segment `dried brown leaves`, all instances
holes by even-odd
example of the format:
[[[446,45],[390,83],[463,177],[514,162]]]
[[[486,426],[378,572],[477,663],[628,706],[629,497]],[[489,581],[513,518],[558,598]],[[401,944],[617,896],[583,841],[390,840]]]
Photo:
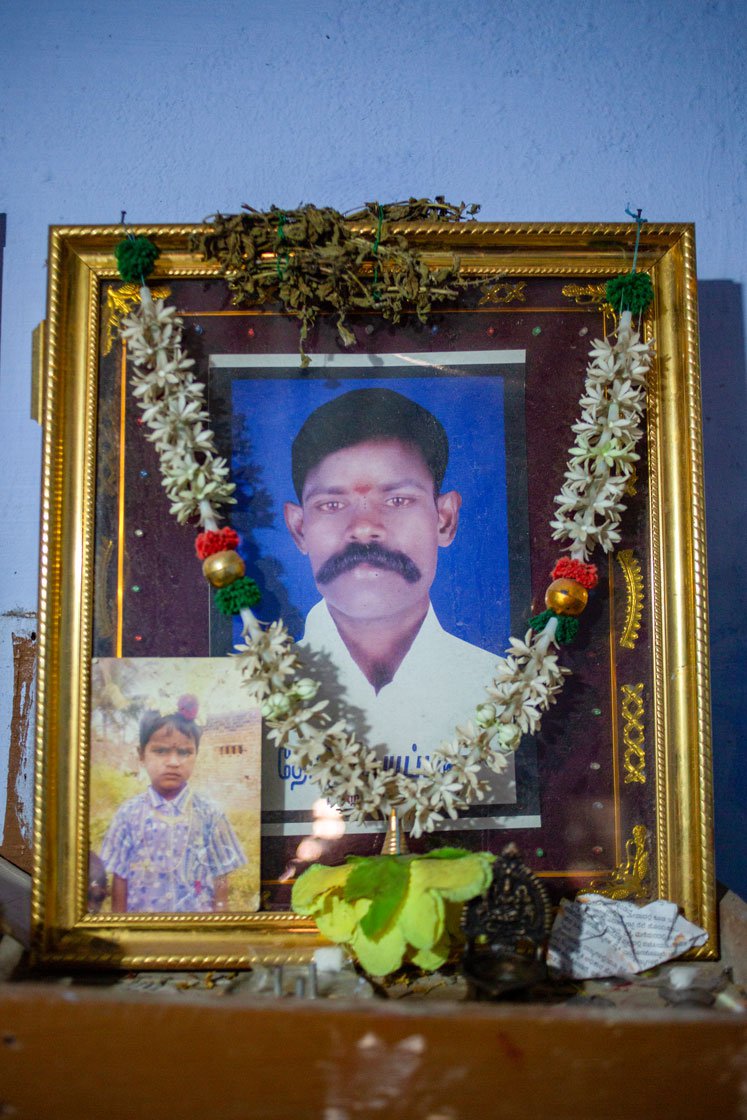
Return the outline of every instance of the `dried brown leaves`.
[[[363,209],[345,217],[334,209],[309,205],[288,212],[275,207],[263,213],[245,204],[239,214],[213,216],[209,230],[194,237],[192,245],[208,259],[218,259],[236,305],[255,305],[270,299],[279,300],[285,311],[301,321],[300,351],[302,368],[310,363],[303,346],[319,312],[334,313],[340,338],[345,347],[355,344],[355,337],[347,325],[348,315],[372,311],[397,324],[404,313],[413,313],[424,323],[435,304],[455,299],[470,282],[459,276],[459,258],[454,256],[451,266],[431,270],[420,252],[401,234],[392,231],[395,224],[408,221],[457,222],[474,216],[480,207],[449,204],[440,196],[434,200],[414,199],[390,204],[366,203]]]

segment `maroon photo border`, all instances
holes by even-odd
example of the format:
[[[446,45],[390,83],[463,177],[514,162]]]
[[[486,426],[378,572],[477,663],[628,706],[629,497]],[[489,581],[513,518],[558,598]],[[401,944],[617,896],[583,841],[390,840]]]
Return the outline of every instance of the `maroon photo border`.
[[[652,843],[655,835],[654,782],[626,782],[620,689],[642,683],[644,710],[651,709],[652,665],[648,603],[634,650],[619,645],[627,606],[622,570],[615,557],[596,556],[601,581],[581,619],[580,638],[560,655],[572,672],[557,703],[545,716],[537,742],[542,825],[539,829],[449,830],[409,844],[414,851],[444,843],[496,851],[510,840],[518,845],[527,864],[545,880],[553,900],[603,881],[626,860],[626,846],[635,825],[645,825]],[[208,656],[210,590],[194,553],[195,526],[177,526],[160,483],[157,458],[139,423],[139,412],[126,385],[125,355],[119,340],[100,361],[97,422],[96,552],[93,656],[165,657]],[[526,350],[526,426],[532,599],[526,606],[526,619],[544,609],[544,596],[559,549],[551,538],[553,499],[561,486],[592,340],[604,334],[604,315],[599,305],[578,303],[561,292],[567,281],[561,276],[523,278],[522,300],[504,304],[481,303],[477,294],[463,299],[458,307],[436,312],[426,326],[409,316],[395,327],[376,316],[359,316],[350,322],[357,341],[352,353],[517,349]],[[237,311],[223,280],[181,279],[154,281],[154,287],[166,287],[184,322],[184,342],[204,379],[210,354],[253,352],[298,354],[299,324],[272,306]],[[288,909],[292,880],[306,865],[298,854],[298,837],[265,837],[262,846],[263,908]],[[623,520],[619,550],[632,549],[644,572],[649,566],[648,490],[644,440],[641,460]],[[326,841],[320,860],[334,864],[350,853],[373,854],[381,845],[381,833]],[[333,352],[340,347],[332,318],[321,316],[307,345],[310,351]],[[596,277],[573,277],[575,285],[598,284]],[[111,280],[102,284],[102,308],[109,288],[120,286]],[[455,723],[467,713],[455,713]]]

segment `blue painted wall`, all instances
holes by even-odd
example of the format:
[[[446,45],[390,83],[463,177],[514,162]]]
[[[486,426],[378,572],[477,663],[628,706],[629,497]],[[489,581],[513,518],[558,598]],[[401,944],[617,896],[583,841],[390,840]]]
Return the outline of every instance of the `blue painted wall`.
[[[0,573],[0,616],[30,610],[35,602],[40,431],[29,420],[30,331],[44,315],[46,235],[49,223],[116,222],[123,207],[131,221],[196,221],[215,209],[232,210],[245,200],[261,207],[312,200],[346,209],[366,200],[439,193],[481,202],[486,219],[621,219],[629,201],[655,220],[696,221],[703,318],[703,383],[713,627],[712,632],[719,875],[747,896],[747,864],[741,847],[747,821],[747,757],[742,748],[745,591],[745,346],[743,329],[745,269],[745,6],[742,0],[631,0],[622,6],[581,0],[562,6],[541,0],[401,0],[277,2],[240,0],[86,3],[1,0],[0,16],[0,210],[8,213],[0,383],[1,518],[5,532]],[[7,738],[10,681],[2,680],[0,768]]]

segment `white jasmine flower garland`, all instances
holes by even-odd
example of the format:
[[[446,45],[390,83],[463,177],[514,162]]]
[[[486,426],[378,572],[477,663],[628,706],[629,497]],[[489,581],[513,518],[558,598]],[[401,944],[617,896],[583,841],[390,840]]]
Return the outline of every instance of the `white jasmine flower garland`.
[[[483,767],[501,774],[524,733],[537,732],[544,712],[554,703],[569,669],[560,665],[556,655],[558,617],[550,617],[540,634],[529,628],[523,641],[512,637],[505,657],[497,659],[496,672],[483,703],[450,741],[438,746],[416,776],[393,772],[340,721],[332,723],[326,699],[316,701],[319,683],[305,676],[292,638],[281,620],[264,627],[248,608],[241,609],[245,641],[236,648],[249,694],[259,703],[274,743],[291,751],[291,758],[348,817],[386,816],[393,808],[410,825],[415,838],[484,797],[489,785],[481,775]],[[624,490],[638,456],[634,448],[642,433],[640,422],[645,402],[645,379],[652,362],[652,348],[632,330],[629,311],[622,314],[616,342],[595,341],[580,403],[582,410],[561,493],[554,499],[559,513],[551,525],[554,539],[564,541],[574,560],[585,561],[596,544],[609,552],[619,540],[618,523],[624,508]],[[205,386],[193,375],[193,362],[182,348],[182,324],[175,309],[154,301],[144,285],[141,305],[120,327],[134,364],[133,391],[160,459],[162,482],[180,524],[196,516],[205,530],[217,530],[220,506],[235,502],[226,461],[218,456],[205,405]]]
[[[609,553],[620,540],[619,521],[625,507],[624,494],[639,455],[634,450],[642,434],[641,419],[645,406],[646,380],[653,358],[652,344],[641,342],[639,334],[632,329],[630,311],[623,311],[615,343],[596,339],[590,352],[591,358],[581,399],[582,416],[572,427],[577,439],[570,451],[564,485],[555,500],[558,515],[551,523],[553,539],[566,542],[572,558],[585,562],[596,546]]]
[[[164,307],[163,299],[153,302],[149,288],[144,284],[140,290],[141,304],[130,317],[124,319],[120,329],[121,336],[128,346],[135,371],[132,381],[133,393],[143,413],[143,421],[151,431],[147,437],[154,444],[159,455],[163,486],[171,502],[170,512],[183,524],[193,515],[199,515],[201,523],[209,528],[217,528],[219,506],[235,501],[226,460],[217,456],[213,433],[205,425],[209,418],[205,406],[205,387],[193,374],[194,361],[185,354],[182,347],[182,321],[176,315],[176,307]]]

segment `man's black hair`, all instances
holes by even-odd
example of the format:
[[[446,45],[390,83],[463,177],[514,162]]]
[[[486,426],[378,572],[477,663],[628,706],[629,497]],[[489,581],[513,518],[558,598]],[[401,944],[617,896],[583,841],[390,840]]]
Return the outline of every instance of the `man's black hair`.
[[[396,439],[419,450],[434,480],[435,494],[440,492],[448,460],[449,448],[447,435],[441,422],[425,408],[394,390],[382,388],[369,388],[349,391],[320,406],[310,414],[299,431],[292,445],[292,477],[295,490],[300,503],[307,474],[329,455],[369,440]]]

